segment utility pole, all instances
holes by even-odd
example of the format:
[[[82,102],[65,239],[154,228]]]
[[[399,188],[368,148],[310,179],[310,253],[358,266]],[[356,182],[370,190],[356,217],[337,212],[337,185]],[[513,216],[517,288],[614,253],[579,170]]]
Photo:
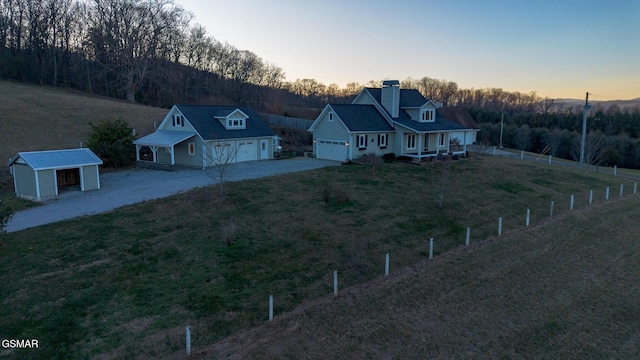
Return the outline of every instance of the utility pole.
[[[500,135],[500,143],[499,148],[502,149],[503,149],[503,132],[504,116],[504,112],[502,112],[501,122]]]
[[[583,170],[584,160],[585,145],[586,137],[587,112],[589,108],[588,98],[589,94],[587,91],[583,115],[582,133],[581,137],[580,154],[580,159],[579,168]]]

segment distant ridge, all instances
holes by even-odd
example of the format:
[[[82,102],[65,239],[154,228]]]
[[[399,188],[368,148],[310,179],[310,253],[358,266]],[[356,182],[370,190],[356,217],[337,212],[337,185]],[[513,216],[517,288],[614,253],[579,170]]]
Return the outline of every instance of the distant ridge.
[[[640,97],[632,99],[626,100],[607,100],[589,99],[589,103],[594,107],[603,107],[605,110],[611,106],[618,106],[622,110],[630,110],[636,106],[640,106]],[[561,104],[560,109],[565,109],[569,107],[582,106],[584,105],[585,99],[562,98],[558,98],[557,101]]]

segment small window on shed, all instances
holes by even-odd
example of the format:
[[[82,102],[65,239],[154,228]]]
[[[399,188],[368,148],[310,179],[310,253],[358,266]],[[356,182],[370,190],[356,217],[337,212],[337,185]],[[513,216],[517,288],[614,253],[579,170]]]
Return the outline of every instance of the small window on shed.
[[[195,155],[195,143],[188,143],[188,154],[191,155]]]

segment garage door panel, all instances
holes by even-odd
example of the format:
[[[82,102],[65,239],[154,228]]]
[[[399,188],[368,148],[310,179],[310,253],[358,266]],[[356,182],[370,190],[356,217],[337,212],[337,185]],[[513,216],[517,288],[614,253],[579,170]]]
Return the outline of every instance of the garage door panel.
[[[237,162],[252,161],[257,160],[257,147],[255,139],[250,141],[239,141],[237,144],[238,147]]]
[[[324,159],[340,161],[346,161],[346,142],[334,141],[328,141],[324,140],[322,141],[317,141],[317,150],[318,154],[316,156],[317,158]]]

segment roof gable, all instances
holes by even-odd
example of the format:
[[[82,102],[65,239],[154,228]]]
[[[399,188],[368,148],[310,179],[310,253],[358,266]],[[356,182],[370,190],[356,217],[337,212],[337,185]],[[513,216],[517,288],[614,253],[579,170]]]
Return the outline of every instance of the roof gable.
[[[221,106],[185,105],[174,105],[180,111],[202,139],[207,140],[262,137],[276,136],[265,122],[249,107]],[[219,119],[228,117],[232,115],[240,115],[246,117],[246,128],[240,129],[227,130]]]
[[[95,165],[100,165],[104,162],[88,148],[80,148],[78,149],[69,149],[26,152],[21,152],[12,158],[8,165],[10,166],[20,158],[30,167],[35,170],[59,169]]]

